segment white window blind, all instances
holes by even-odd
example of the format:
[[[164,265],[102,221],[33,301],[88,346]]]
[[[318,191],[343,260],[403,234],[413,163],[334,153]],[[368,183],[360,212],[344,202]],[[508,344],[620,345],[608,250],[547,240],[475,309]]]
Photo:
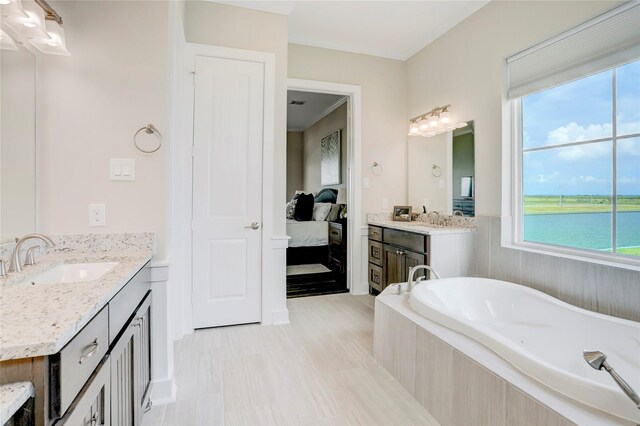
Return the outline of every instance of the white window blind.
[[[511,99],[520,97],[630,62],[640,57],[640,2],[632,1],[610,11],[566,32],[517,54],[507,59],[508,77],[508,97]]]

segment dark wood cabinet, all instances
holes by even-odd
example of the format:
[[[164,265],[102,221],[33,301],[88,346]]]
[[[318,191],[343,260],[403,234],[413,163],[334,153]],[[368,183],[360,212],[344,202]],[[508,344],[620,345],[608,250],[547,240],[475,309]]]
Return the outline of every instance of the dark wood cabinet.
[[[346,284],[347,262],[347,225],[346,220],[342,222],[329,222],[329,263],[328,267],[337,275],[337,280],[342,283]]]
[[[415,266],[423,264],[429,264],[429,236],[410,232],[374,226],[369,226],[369,254],[368,277],[370,289],[379,292],[385,289],[388,285],[407,281],[410,269]],[[424,276],[425,271],[421,271],[414,277]]]

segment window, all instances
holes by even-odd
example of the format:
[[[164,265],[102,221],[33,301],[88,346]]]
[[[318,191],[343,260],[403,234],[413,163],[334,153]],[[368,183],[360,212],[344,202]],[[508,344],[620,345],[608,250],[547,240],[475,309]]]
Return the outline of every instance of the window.
[[[636,60],[627,64],[515,99],[519,121],[520,188],[517,200],[521,214],[518,239],[523,242],[547,244],[586,250],[612,253],[619,256],[640,256],[640,61]]]

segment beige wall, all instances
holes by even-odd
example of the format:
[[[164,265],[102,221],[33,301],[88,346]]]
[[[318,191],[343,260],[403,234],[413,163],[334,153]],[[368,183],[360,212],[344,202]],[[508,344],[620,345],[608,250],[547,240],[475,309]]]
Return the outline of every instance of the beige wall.
[[[404,62],[400,61],[359,54],[293,44],[289,44],[288,69],[288,77],[293,78],[324,81],[357,85],[361,86],[362,98],[362,177],[370,179],[370,187],[362,190],[362,207],[363,217],[368,212],[380,212],[382,199],[387,198],[390,210],[394,204],[403,204],[407,199],[406,156],[407,123],[406,102],[407,87]],[[370,168],[375,160],[385,169],[381,176],[376,176],[371,173]]]
[[[4,49],[0,51],[0,180],[0,241],[11,241],[15,238],[34,232],[36,228],[36,77],[36,57],[24,48],[14,51]]]
[[[324,187],[321,184],[321,139],[336,130],[341,130],[341,183],[337,185],[329,185],[325,188],[337,188],[346,187],[347,171],[348,160],[347,155],[347,102],[333,111],[305,130],[303,134],[304,143],[303,160],[304,190],[308,192],[312,192],[316,193]]]
[[[287,181],[286,186],[286,194],[287,200],[291,199],[295,193],[296,190],[304,190],[303,175],[304,162],[303,155],[304,150],[303,137],[303,133],[299,132],[287,131],[287,164],[286,177]]]
[[[481,9],[422,50],[407,61],[408,109],[407,119],[443,104],[452,104],[454,112],[459,119],[466,121],[475,120],[476,206],[476,215],[499,215],[501,211],[502,147],[502,105],[506,81],[505,60],[509,56],[581,23],[615,6],[617,2],[599,1],[494,1]]]
[[[447,178],[449,171],[447,165],[447,153],[448,147],[446,134],[441,134],[430,138],[416,137],[409,138],[407,167],[408,179],[408,205],[413,206],[413,212],[421,212],[424,204],[429,211],[433,210],[441,212],[447,212],[447,186],[451,184]],[[432,164],[439,165],[441,172],[440,177],[435,177],[432,172]],[[439,187],[441,179],[445,185],[441,188]]]
[[[274,53],[275,57],[275,134],[274,160],[275,180],[273,198],[278,201],[274,203],[274,235],[283,235],[285,231],[286,165],[286,113],[287,69],[287,45],[288,29],[286,16],[203,1],[187,1],[185,12],[185,34],[187,42]]]
[[[167,183],[168,83],[168,3],[149,1],[60,1],[51,4],[64,17],[67,46],[71,57],[41,55],[38,66],[38,128],[42,154],[40,162],[41,228],[44,233],[127,232],[153,231],[158,233],[158,258],[164,257],[168,187]],[[164,147],[152,155],[141,154],[134,148],[132,137],[137,129],[151,122],[165,135]],[[113,182],[109,180],[109,158],[134,158],[136,162],[136,182]],[[88,227],[88,207],[90,203],[106,203],[106,227]]]

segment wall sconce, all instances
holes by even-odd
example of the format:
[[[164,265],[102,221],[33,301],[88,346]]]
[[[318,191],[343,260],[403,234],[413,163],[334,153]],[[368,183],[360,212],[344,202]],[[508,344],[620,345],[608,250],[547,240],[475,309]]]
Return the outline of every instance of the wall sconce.
[[[409,136],[418,136],[429,137],[459,128],[467,126],[467,122],[462,122],[456,123],[451,114],[451,105],[446,105],[444,106],[438,107],[428,112],[410,119],[409,130]]]

